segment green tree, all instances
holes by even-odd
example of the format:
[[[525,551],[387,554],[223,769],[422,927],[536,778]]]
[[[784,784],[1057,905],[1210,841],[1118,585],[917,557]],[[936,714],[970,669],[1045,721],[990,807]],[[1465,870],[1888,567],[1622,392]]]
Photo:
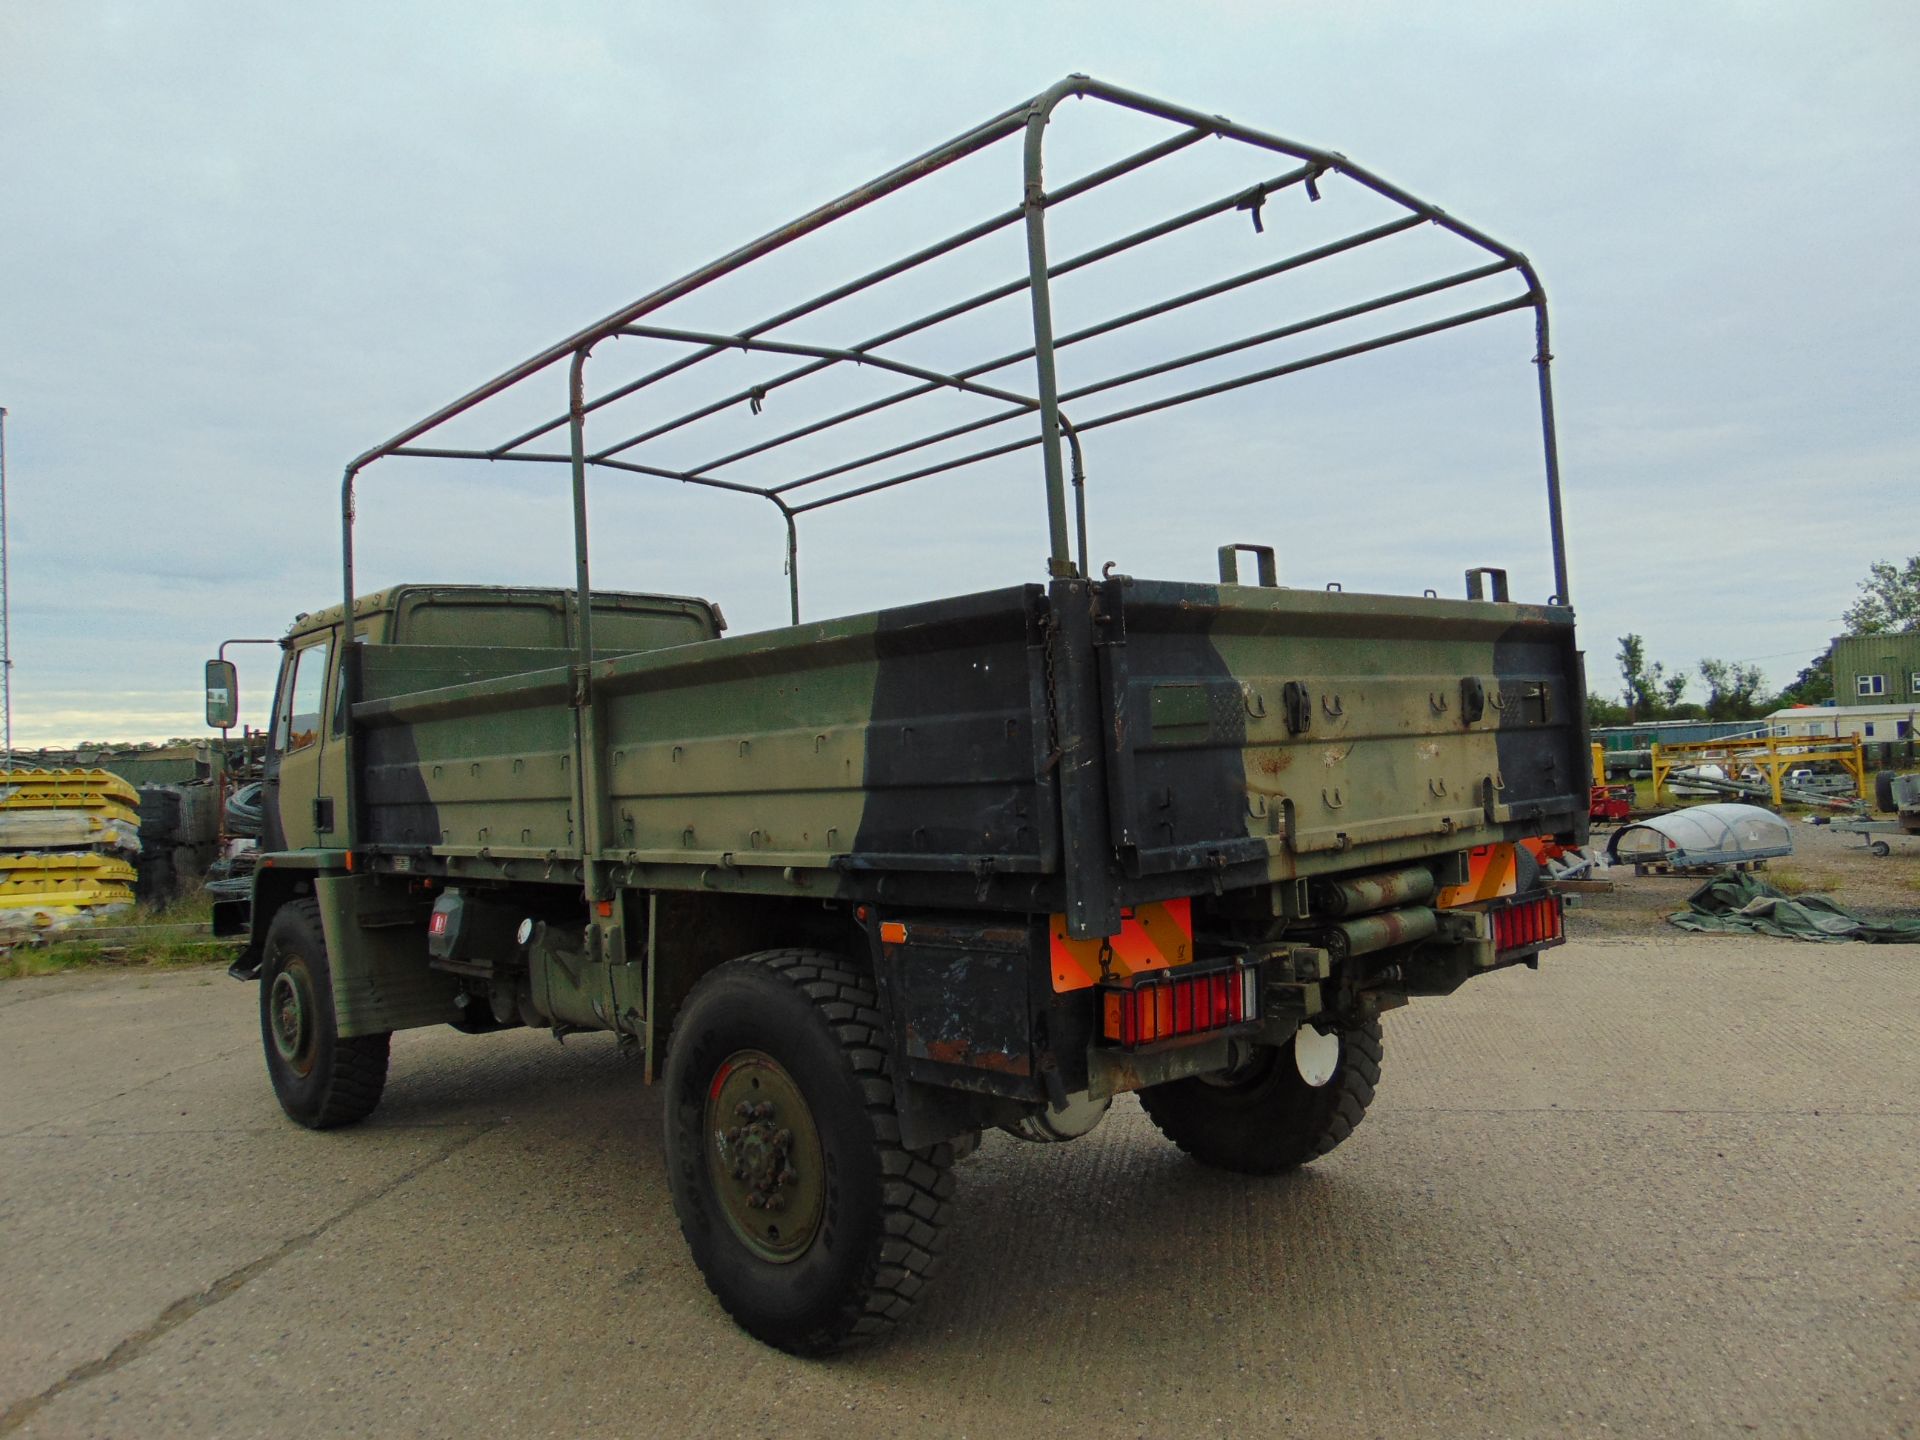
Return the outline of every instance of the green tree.
[[[1636,632],[1620,637],[1620,649],[1616,657],[1624,680],[1622,699],[1627,711],[1629,722],[1650,717],[1650,711],[1655,701],[1647,676],[1644,641]]]
[[[1830,642],[1782,691],[1779,698],[1784,704],[1816,705],[1834,699],[1831,664],[1832,647]]]
[[[1626,707],[1596,692],[1589,692],[1587,698],[1587,710],[1589,725],[1595,727],[1624,725],[1629,723],[1631,718]]]
[[[1684,672],[1669,675],[1661,662],[1646,662],[1644,639],[1635,632],[1621,637],[1617,658],[1625,684],[1623,699],[1631,721],[1659,719],[1668,714],[1679,704],[1689,680]]]
[[[1699,661],[1699,671],[1708,688],[1704,709],[1705,717],[1711,720],[1741,720],[1754,718],[1762,712],[1759,704],[1763,678],[1758,666],[1707,658]]]
[[[1860,583],[1860,596],[1841,618],[1849,634],[1870,634],[1920,631],[1920,554],[1908,558],[1902,567],[1886,560],[1873,563],[1867,578]]]

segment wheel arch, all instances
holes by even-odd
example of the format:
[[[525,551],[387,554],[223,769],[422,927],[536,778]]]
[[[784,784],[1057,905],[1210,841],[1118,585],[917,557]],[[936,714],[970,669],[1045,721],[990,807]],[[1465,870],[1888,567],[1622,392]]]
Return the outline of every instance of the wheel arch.
[[[705,976],[728,962],[756,953],[791,947],[814,948],[859,960],[863,967],[870,968],[868,948],[849,903],[806,901],[782,897],[654,891],[657,919],[658,964],[652,1021],[653,1034],[669,1049],[677,1016],[692,991]]]
[[[246,902],[245,944],[228,971],[235,979],[258,980],[263,959],[266,938],[277,915],[287,904],[312,893],[312,872],[263,865],[253,874],[251,895]],[[215,934],[224,933],[221,924],[216,923]]]

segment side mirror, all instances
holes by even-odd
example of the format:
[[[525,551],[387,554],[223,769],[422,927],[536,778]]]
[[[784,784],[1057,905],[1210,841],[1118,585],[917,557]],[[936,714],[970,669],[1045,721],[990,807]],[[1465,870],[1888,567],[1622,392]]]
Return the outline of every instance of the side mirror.
[[[207,661],[205,669],[206,716],[207,725],[224,731],[231,728],[238,722],[239,704],[236,667],[232,661],[215,659]]]

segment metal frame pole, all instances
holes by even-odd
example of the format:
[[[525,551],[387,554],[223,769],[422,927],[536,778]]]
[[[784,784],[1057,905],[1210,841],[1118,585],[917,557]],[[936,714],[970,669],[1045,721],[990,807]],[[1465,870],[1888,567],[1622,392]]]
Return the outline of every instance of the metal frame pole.
[[[1553,603],[1571,608],[1554,405],[1551,380],[1552,356],[1549,345],[1548,314],[1544,292],[1537,279],[1530,276],[1535,299],[1537,346],[1534,361],[1537,367],[1552,554],[1556,591]]]
[[[584,371],[594,340],[587,340],[574,349],[568,370],[569,427],[576,580],[577,659],[573,668],[572,699],[575,712],[578,762],[575,768],[583,882],[586,899],[595,904],[594,932],[605,945],[611,917],[617,930],[618,918],[601,915],[598,904],[614,898],[602,864],[605,825],[601,802],[603,795],[599,713],[592,683],[593,646],[592,597],[590,574],[587,470],[584,431],[586,413]]]
[[[799,540],[796,513],[776,495],[768,496],[780,509],[786,528],[786,568],[789,585],[791,623],[797,626],[800,622],[800,595],[798,571]]]
[[[1030,275],[1029,283],[1035,340],[1036,390],[1040,408],[1042,457],[1044,470],[1050,546],[1047,567],[1050,578],[1072,577],[1076,568],[1070,556],[1065,471],[1061,454],[1057,386],[1045,227],[1046,200],[1042,176],[1044,134],[1053,106],[1048,96],[1034,102],[1027,121],[1025,144],[1025,178],[1023,202]]]
[[[591,594],[590,586],[588,504],[584,434],[585,412],[584,367],[591,349],[591,342],[575,350],[569,368],[569,410],[570,458],[577,602],[577,660],[576,691],[583,691],[587,681],[586,671],[593,659]]]

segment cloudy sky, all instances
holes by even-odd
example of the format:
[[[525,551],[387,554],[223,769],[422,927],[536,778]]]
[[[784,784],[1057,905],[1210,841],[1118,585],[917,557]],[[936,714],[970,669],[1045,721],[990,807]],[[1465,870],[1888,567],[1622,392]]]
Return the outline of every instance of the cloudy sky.
[[[1920,11],[1910,4],[821,4],[0,4],[0,402],[7,410],[14,741],[20,745],[199,733],[198,664],[226,636],[279,635],[293,615],[338,598],[338,480],[345,461],[527,354],[1076,70],[1344,153],[1530,254],[1550,291],[1573,588],[1596,688],[1614,688],[1617,636],[1641,631],[1653,657],[1689,671],[1702,655],[1757,662],[1778,685],[1826,642],[1870,562],[1920,551],[1916,142],[1920,140]],[[1222,540],[1273,542],[1287,583],[1457,594],[1465,564],[1507,564],[1524,599],[1549,593],[1527,320],[1516,316],[1088,437],[1094,559],[1140,575],[1206,579]],[[814,516],[803,533],[806,609],[815,617],[1040,576],[1045,545],[1039,470],[1032,453]],[[412,578],[564,584],[571,568],[563,473],[389,461],[363,480],[362,588]],[[741,631],[782,621],[781,531],[771,506],[647,480],[594,488],[594,565],[602,584],[712,595]],[[916,197],[668,318],[691,329],[733,328],[1019,198],[1018,152],[1004,145]],[[1058,294],[1062,330],[1385,218],[1359,193],[1329,185],[1324,203],[1276,199],[1258,236],[1241,214]],[[1365,263],[1257,290],[1070,362],[1068,384],[1474,263],[1427,234]],[[1056,224],[1056,255],[1283,169],[1213,144]],[[922,306],[1019,273],[1016,237],[794,336],[845,345]],[[661,462],[691,465],[870,391],[843,383],[667,441]],[[1164,134],[1086,105],[1061,112],[1049,176],[1064,178]],[[951,365],[1020,345],[1017,307],[900,353]],[[559,409],[560,376],[451,439],[498,439]],[[663,357],[630,339],[594,365],[608,384]],[[270,675],[260,650],[242,666],[249,718],[263,715]],[[714,382],[750,380],[771,362],[731,357]]]

